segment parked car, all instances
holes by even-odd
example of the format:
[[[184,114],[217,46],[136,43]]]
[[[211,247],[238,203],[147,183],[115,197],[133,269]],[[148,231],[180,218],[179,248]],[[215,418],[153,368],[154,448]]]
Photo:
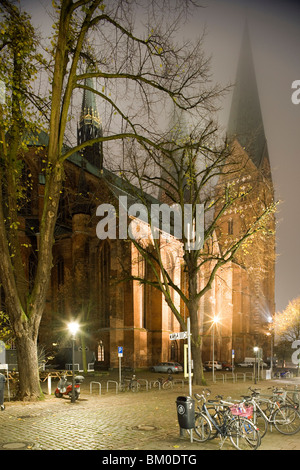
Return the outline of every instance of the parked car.
[[[213,361],[206,361],[205,363],[204,361],[204,366],[207,371],[212,370],[213,366]],[[222,368],[222,364],[220,362],[216,361],[214,361],[214,369],[217,370],[221,370]]]
[[[222,369],[225,370],[229,371],[233,369],[234,367],[233,368],[232,363],[224,362],[222,364]]]
[[[149,369],[153,372],[162,372],[170,374],[173,373],[183,372],[183,368],[182,365],[176,362],[162,362],[152,367]]]
[[[241,362],[243,363],[239,363],[238,366],[241,367],[249,367],[247,368],[253,367],[253,363],[249,362]]]

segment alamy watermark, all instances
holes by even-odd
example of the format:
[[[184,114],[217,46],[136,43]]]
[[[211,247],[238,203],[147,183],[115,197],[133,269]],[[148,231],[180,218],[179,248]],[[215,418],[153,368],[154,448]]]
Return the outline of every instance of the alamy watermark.
[[[185,240],[185,250],[192,251],[202,249],[204,241],[204,204],[196,204],[193,212],[193,206],[190,204],[185,204],[182,208],[178,203],[171,206],[167,204],[151,204],[149,208],[145,205],[140,203],[134,203],[128,206],[128,200],[127,196],[120,196],[118,208],[118,231],[117,228],[117,209],[111,204],[102,204],[97,207],[96,215],[103,218],[98,223],[96,229],[97,237],[102,240],[107,238],[114,239],[127,239],[128,237],[135,240],[139,240],[145,238],[149,238],[149,231],[140,229],[138,222],[145,224],[151,231],[151,235],[153,239],[159,239],[161,235],[166,238],[171,236],[179,240]]]
[[[296,80],[292,82],[291,88],[296,90],[292,93],[291,97],[292,103],[296,105],[299,104],[300,104],[300,80]]]
[[[299,340],[295,340],[292,344],[292,349],[296,349],[296,350],[292,355],[292,363],[296,365],[300,365],[300,338]]]

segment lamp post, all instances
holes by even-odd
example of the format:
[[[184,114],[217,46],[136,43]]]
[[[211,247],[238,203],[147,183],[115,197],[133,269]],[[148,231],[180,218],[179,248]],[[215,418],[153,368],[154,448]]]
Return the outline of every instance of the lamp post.
[[[269,316],[268,318],[270,334],[271,346],[270,350],[271,348],[270,355],[271,353],[270,363],[270,367],[271,379],[273,375],[273,320],[272,316]]]
[[[212,366],[213,378],[213,383],[215,379],[215,377],[214,368],[215,370],[214,363],[214,351],[215,347],[214,342],[215,324],[219,322],[219,320],[218,316],[214,316],[213,318],[212,327],[213,329],[212,334],[213,346],[212,362],[213,362]]]
[[[254,347],[253,349],[255,353],[255,365],[254,378],[254,382],[256,385],[257,381],[257,354],[259,349],[258,347]]]
[[[79,328],[79,324],[76,322],[71,322],[68,324],[68,328],[72,336],[72,388],[71,403],[75,403],[76,399],[75,398],[75,375],[74,366],[75,346],[76,334]]]

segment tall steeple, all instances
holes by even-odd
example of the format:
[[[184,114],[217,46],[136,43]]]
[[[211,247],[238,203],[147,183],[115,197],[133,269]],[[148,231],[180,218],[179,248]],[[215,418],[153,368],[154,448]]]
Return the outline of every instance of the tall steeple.
[[[264,157],[268,157],[267,141],[265,135],[261,110],[251,47],[248,26],[246,23],[243,37],[236,77],[228,126],[228,136],[236,139],[245,150],[258,169],[263,164]]]
[[[85,89],[83,96],[81,114],[78,129],[77,139],[78,145],[89,140],[94,139],[103,135],[101,121],[96,104],[95,94],[91,90]],[[101,170],[103,166],[103,146],[101,142],[100,143],[96,143],[91,146],[87,146],[83,151],[84,158],[91,164]],[[93,79],[88,77],[85,81],[85,86],[94,89]]]

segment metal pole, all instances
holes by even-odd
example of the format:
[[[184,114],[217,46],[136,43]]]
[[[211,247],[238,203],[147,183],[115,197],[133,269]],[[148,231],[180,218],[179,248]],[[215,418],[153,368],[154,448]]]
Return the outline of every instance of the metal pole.
[[[119,387],[121,384],[121,357],[119,354]]]
[[[48,394],[51,395],[51,375],[48,375],[48,381],[47,379],[48,385]]]
[[[189,384],[189,396],[192,397],[192,376],[191,367],[192,365],[191,360],[192,362],[191,355],[191,341],[190,322],[190,317],[188,317],[187,320],[187,325],[188,345],[188,364]],[[193,429],[190,429],[190,441],[192,444],[193,440]]]
[[[190,319],[188,316],[187,320],[187,324],[188,342],[188,365],[189,383],[189,395],[192,396],[192,384],[191,365],[191,342],[190,323]]]
[[[273,376],[273,329],[272,327],[271,334],[271,355],[270,368],[271,380]]]
[[[212,337],[213,343],[212,360],[212,370],[213,384],[215,380],[214,367],[214,339],[215,325],[215,321],[213,321],[213,326]]]
[[[75,368],[74,364],[75,348],[75,336],[73,336],[72,341],[72,390],[71,403],[75,403]]]

